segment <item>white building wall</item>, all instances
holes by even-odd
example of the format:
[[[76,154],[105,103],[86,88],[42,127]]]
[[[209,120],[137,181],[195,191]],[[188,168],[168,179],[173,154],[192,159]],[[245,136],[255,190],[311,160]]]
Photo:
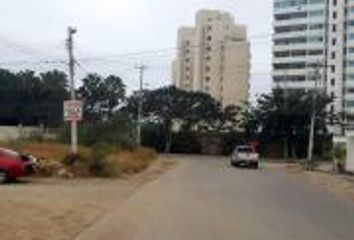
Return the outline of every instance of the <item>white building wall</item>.
[[[316,1],[308,0],[274,0],[274,20],[273,71],[274,87],[278,87],[292,89],[310,89],[315,86],[313,77],[314,67],[314,63],[319,62],[322,66],[320,70],[321,76],[321,85],[325,87],[328,95],[333,97],[334,101],[327,109],[333,116],[330,120],[331,131],[335,134],[340,135],[344,134],[343,124],[354,124],[354,1],[342,0],[320,0]],[[303,37],[308,41],[304,43],[291,43],[279,45],[279,39]],[[306,62],[306,66],[300,69],[286,68],[279,69],[279,66],[283,67],[286,63],[293,64],[301,61]],[[306,54],[299,56],[290,55],[286,57],[279,56],[279,52],[284,52],[288,51],[292,53],[299,50],[305,50]],[[282,32],[279,29],[286,27],[293,27],[296,26],[308,26],[300,31]],[[309,53],[312,51],[322,49],[323,53],[314,55]],[[314,37],[319,37],[323,37],[323,41],[313,42]],[[323,28],[314,29],[317,24],[323,24]],[[351,66],[346,65],[348,61],[352,61]],[[352,34],[351,40],[346,36]],[[318,14],[323,10],[325,14]]]
[[[354,172],[354,132],[352,131],[348,131],[347,134],[347,157],[346,161],[345,166],[346,171],[350,172]]]
[[[245,26],[235,24],[233,17],[228,13],[219,11],[207,10],[200,10],[196,16],[196,24],[195,28],[188,28],[188,34],[186,34],[186,28],[180,29],[178,38],[179,46],[188,39],[193,39],[194,46],[191,52],[193,75],[190,86],[185,86],[181,83],[185,81],[185,74],[183,64],[187,56],[182,53],[180,48],[177,59],[177,63],[180,67],[177,70],[175,85],[186,90],[206,92],[221,102],[224,106],[232,104],[237,105],[241,105],[248,100],[249,96],[250,60],[250,47],[247,38],[247,30]]]

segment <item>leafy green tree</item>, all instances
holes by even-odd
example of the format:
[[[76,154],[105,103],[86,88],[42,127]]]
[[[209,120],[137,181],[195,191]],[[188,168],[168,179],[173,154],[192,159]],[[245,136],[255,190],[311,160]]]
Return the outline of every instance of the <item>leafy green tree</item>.
[[[83,84],[78,91],[79,95],[84,101],[84,109],[85,119],[94,122],[106,120],[113,115],[113,111],[118,107],[124,102],[126,98],[125,94],[126,94],[125,86],[122,80],[118,76],[111,75],[105,78],[97,74],[91,74],[83,79]]]
[[[0,124],[9,125],[16,125],[20,124],[29,125],[34,125],[43,124],[46,126],[59,126],[62,122],[62,105],[64,100],[67,99],[66,75],[62,72],[56,70],[40,74],[39,76],[34,72],[29,70],[13,73],[7,70],[0,70]]]
[[[161,126],[164,137],[164,151],[169,152],[173,142],[172,138],[174,129],[178,131],[196,131],[200,132],[213,131],[220,131],[235,127],[236,121],[236,116],[238,112],[238,108],[231,106],[223,109],[220,103],[207,94],[199,92],[189,92],[178,89],[175,87],[167,87],[141,93],[143,104],[143,113],[145,122],[155,123],[159,126]],[[129,112],[136,118],[140,93],[136,93],[128,99],[128,103],[126,109]]]
[[[18,86],[16,75],[9,71],[8,70],[0,69],[0,124],[5,125],[14,125],[18,124],[18,116],[16,111],[15,110],[17,105],[16,98],[17,84]]]
[[[68,87],[68,82],[67,75],[63,72],[57,70],[47,71],[49,72],[41,73],[40,75],[42,86],[40,93],[40,108],[43,115],[42,120],[43,124],[50,126],[60,126],[63,122],[63,102],[69,98]]]
[[[255,136],[264,142],[268,142],[276,140],[281,140],[283,144],[284,157],[294,157],[301,146],[306,151],[306,144],[308,140],[310,122],[312,111],[313,92],[300,90],[289,90],[275,89],[269,94],[265,94],[259,97],[255,106],[244,113],[245,120],[243,124],[248,134]],[[321,134],[324,135],[328,134],[326,126],[327,116],[326,107],[332,100],[324,93],[317,93],[316,102],[316,132],[317,136]]]

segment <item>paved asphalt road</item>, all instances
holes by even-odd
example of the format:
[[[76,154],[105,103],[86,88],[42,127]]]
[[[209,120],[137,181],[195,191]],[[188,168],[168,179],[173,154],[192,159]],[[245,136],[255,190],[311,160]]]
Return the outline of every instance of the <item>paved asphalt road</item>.
[[[354,203],[340,199],[305,183],[307,182],[297,179],[278,170],[265,169],[258,171],[231,168],[225,159],[188,156],[180,159],[180,163],[176,168],[164,175],[158,180],[144,187],[119,209],[90,228],[77,239],[86,240],[233,240],[237,239],[244,240],[354,240]]]

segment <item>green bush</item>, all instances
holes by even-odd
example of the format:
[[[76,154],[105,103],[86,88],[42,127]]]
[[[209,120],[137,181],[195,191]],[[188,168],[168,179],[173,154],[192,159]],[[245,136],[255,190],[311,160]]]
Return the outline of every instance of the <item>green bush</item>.
[[[116,147],[124,149],[133,149],[136,147],[136,143],[135,138],[133,134],[133,126],[129,118],[123,114],[117,114],[109,121],[93,123],[89,123],[85,122],[81,123],[78,128],[78,133],[79,143],[86,146],[94,146],[98,144],[104,143]],[[66,126],[62,131],[60,139],[64,142],[68,143],[70,140],[70,127]]]

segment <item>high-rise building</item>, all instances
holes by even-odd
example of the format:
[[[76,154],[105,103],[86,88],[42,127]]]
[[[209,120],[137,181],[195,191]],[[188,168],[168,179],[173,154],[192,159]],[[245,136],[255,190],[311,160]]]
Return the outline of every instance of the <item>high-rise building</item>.
[[[274,0],[274,22],[273,51],[273,80],[275,86],[287,89],[311,89],[316,86],[321,87],[326,91],[328,95],[333,97],[334,101],[328,108],[328,112],[333,113],[330,115],[337,116],[329,119],[334,134],[343,134],[342,124],[354,122],[354,0]],[[320,71],[316,76],[314,70]]]
[[[250,45],[247,39],[247,31],[245,26],[236,24],[233,17],[229,13],[210,10],[200,10],[196,16],[196,27],[181,27],[178,32],[178,55],[176,59],[173,63],[173,73],[174,85],[182,89],[189,91],[200,91],[208,93],[216,99],[220,101],[224,106],[231,105],[241,105],[248,100],[249,96],[250,60]]]

